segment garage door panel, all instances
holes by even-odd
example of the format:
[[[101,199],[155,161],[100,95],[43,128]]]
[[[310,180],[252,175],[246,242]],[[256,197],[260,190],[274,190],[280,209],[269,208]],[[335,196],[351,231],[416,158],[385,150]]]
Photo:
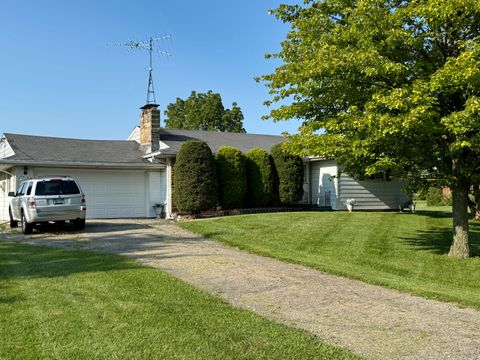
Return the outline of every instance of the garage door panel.
[[[69,175],[76,178],[86,195],[87,209],[87,218],[109,218],[132,217],[146,217],[146,208],[145,171],[100,170],[88,169],[83,170],[73,169],[44,169],[38,168],[34,170],[36,175]]]

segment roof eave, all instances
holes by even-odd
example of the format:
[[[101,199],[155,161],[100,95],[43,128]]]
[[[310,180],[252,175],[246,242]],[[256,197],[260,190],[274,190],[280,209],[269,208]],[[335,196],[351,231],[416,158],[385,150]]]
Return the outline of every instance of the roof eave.
[[[6,165],[17,166],[15,165],[28,166],[36,166],[43,167],[54,166],[74,168],[74,167],[85,168],[100,168],[133,169],[161,169],[167,167],[163,164],[157,163],[121,163],[99,162],[70,162],[48,161],[17,160],[0,159],[0,166],[3,167]]]

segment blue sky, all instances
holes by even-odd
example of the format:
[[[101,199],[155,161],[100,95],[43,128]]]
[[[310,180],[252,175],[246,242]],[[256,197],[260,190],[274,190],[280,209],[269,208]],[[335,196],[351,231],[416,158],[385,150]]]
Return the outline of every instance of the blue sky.
[[[267,0],[263,1],[249,0],[241,2],[209,0],[197,1],[1,1],[0,14],[0,132],[96,139],[125,139],[139,120],[139,107],[145,103],[148,72],[148,52],[133,53],[108,43],[145,39],[151,34],[172,34],[172,40],[160,44],[174,55],[170,58],[154,57],[154,80],[157,101],[163,109],[178,97],[187,98],[192,90],[204,92],[210,89],[221,94],[226,108],[235,100],[242,109],[245,117],[244,125],[248,133],[279,134],[283,131],[294,132],[299,125],[297,121],[273,123],[260,118],[269,111],[262,104],[269,96],[265,85],[254,81],[255,76],[272,72],[279,62],[264,59],[265,53],[278,51],[289,27],[268,14],[268,9],[277,7],[282,1]]]

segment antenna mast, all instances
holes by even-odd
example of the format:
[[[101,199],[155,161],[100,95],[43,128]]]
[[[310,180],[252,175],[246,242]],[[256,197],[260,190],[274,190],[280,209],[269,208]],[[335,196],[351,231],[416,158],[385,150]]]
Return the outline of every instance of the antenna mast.
[[[134,41],[130,40],[125,43],[115,43],[112,45],[126,46],[130,51],[137,50],[145,50],[149,52],[149,74],[147,91],[146,104],[145,106],[152,105],[157,105],[156,100],[154,88],[152,72],[153,72],[153,53],[156,52],[162,55],[167,56],[171,56],[170,52],[161,50],[161,49],[155,46],[155,42],[171,38],[171,35],[165,35],[167,36],[155,37],[150,36],[146,41]]]

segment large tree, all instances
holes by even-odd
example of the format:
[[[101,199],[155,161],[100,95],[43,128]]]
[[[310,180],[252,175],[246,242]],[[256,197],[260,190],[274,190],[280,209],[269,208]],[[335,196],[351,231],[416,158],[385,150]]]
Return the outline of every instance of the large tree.
[[[283,62],[273,73],[260,78],[269,88],[273,98],[267,105],[281,103],[267,116],[276,120],[296,118],[302,121],[299,133],[291,136],[290,148],[301,154],[335,156],[346,172],[369,175],[383,171],[395,169],[414,186],[425,186],[426,180],[433,180],[452,189],[454,234],[449,256],[469,257],[468,222],[468,194],[472,184],[477,183],[480,163],[480,3],[476,0],[358,0],[307,0],[304,5],[282,5],[273,11],[274,16],[292,25],[279,53],[269,55]]]
[[[185,100],[177,98],[175,103],[169,104],[165,112],[166,118],[166,127],[171,128],[197,130],[206,130],[226,132],[245,132],[243,125],[243,114],[236,102],[233,102],[231,109],[225,109],[220,94],[209,91],[206,93],[199,93],[192,91],[191,95]]]

